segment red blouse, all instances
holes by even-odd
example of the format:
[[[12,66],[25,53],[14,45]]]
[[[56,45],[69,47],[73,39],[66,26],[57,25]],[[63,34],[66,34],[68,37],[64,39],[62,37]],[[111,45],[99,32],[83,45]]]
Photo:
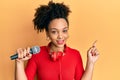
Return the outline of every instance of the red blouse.
[[[59,60],[55,61],[52,60],[48,50],[47,46],[44,46],[40,47],[40,53],[36,54],[33,55],[31,59],[30,58],[28,62],[25,70],[27,78],[29,79],[27,80],[34,80],[35,75],[37,74],[37,79],[40,80],[81,80],[81,78],[84,72],[83,64],[82,61],[79,51],[76,50],[66,46],[65,51],[65,55],[60,58]]]

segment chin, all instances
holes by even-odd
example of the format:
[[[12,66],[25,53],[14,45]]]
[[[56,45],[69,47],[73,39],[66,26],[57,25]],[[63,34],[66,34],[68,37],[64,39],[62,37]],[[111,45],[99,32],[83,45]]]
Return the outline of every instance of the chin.
[[[57,47],[62,48],[63,48],[65,44],[58,44]]]

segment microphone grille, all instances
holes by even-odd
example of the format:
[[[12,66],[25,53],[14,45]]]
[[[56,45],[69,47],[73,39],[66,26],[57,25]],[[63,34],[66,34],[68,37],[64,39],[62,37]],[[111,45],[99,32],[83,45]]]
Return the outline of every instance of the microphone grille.
[[[32,49],[32,53],[35,54],[40,52],[40,47],[38,46],[34,46],[30,49]]]

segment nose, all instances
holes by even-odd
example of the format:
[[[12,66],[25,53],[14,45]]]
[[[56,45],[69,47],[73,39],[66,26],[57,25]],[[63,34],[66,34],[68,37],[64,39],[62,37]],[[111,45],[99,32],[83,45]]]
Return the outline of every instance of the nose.
[[[60,31],[57,38],[59,39],[63,39],[63,35]]]

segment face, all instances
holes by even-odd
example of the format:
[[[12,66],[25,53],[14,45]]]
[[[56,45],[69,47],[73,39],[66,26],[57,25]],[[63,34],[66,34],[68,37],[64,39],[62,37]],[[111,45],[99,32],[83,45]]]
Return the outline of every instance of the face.
[[[55,19],[51,21],[48,27],[47,35],[50,39],[52,43],[53,46],[59,48],[63,48],[66,43],[67,40],[69,36],[68,33],[68,28],[69,30],[68,25],[68,24],[65,19],[61,18],[57,18],[59,19]]]

